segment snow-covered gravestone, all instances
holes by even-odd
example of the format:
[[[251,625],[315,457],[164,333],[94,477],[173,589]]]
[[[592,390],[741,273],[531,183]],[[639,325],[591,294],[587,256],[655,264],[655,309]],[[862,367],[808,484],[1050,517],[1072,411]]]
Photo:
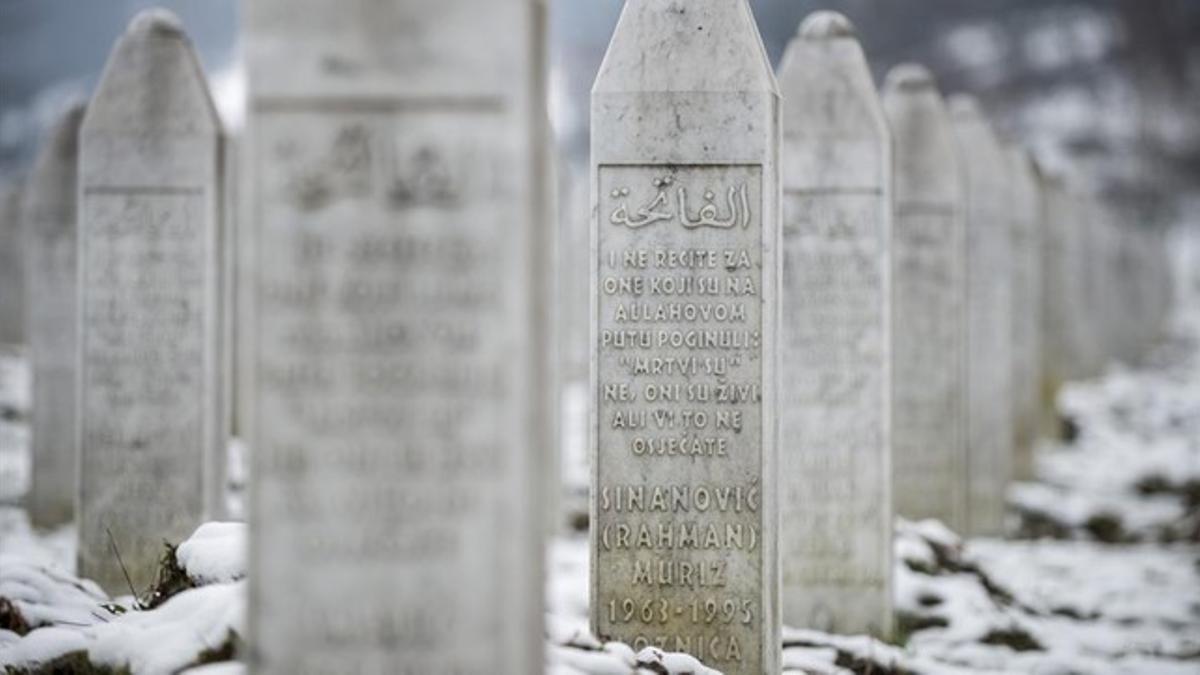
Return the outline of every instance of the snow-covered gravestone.
[[[245,4],[249,90],[245,185],[256,254],[251,439],[249,632],[251,668],[256,673],[496,673],[526,675],[543,664],[539,423],[548,350],[545,327],[536,322],[549,239],[541,221],[543,99],[537,2],[533,0],[345,2],[333,0],[254,0]]]
[[[806,18],[784,55],[779,74],[783,105],[783,200],[780,370],[780,476],[782,607],[784,625],[847,633],[887,636],[891,629],[891,451],[889,438],[891,170],[891,147],[887,124],[865,56],[846,17],[832,12],[818,12]]]
[[[1004,150],[1008,162],[1011,196],[1007,210],[1011,220],[1012,264],[1012,324],[1014,444],[1013,471],[1014,478],[1026,480],[1034,477],[1033,448],[1038,432],[1040,383],[1040,332],[1041,252],[1038,244],[1042,213],[1040,185],[1034,163],[1028,152],[1019,146],[1006,146]]]
[[[728,675],[776,673],[779,669],[775,387],[778,261],[778,90],[746,0],[630,0],[625,6],[592,91],[593,281],[593,457],[591,606],[593,631],[599,636],[689,653]]]
[[[28,183],[23,205],[22,226],[26,252],[28,337],[31,348],[32,374],[31,429],[32,479],[27,503],[31,521],[39,527],[57,526],[72,519],[76,487],[76,369],[77,347],[77,232],[76,219],[78,136],[84,109],[81,104],[66,112],[43,144]]]
[[[22,190],[20,182],[0,187],[0,344],[16,345],[25,343],[25,258],[22,243],[20,209]]]
[[[194,531],[214,505],[205,503],[212,482],[218,481],[224,444],[220,342],[222,334],[220,127],[200,66],[177,18],[164,10],[150,10],[137,15],[116,44],[86,114],[81,131],[79,176],[80,344],[79,381],[79,575],[95,580],[111,593],[147,590],[154,582],[164,541],[179,542]]]
[[[967,459],[968,517],[966,531],[973,535],[996,535],[1003,531],[1005,491],[1011,476],[1013,447],[1011,277],[1010,199],[1008,161],[998,140],[974,98],[956,95],[949,103],[965,186],[967,255]]]
[[[965,330],[965,245],[962,190],[959,163],[949,114],[932,75],[922,65],[902,64],[889,71],[883,91],[883,102],[890,121],[894,140],[894,199],[892,345],[893,439],[894,495],[896,512],[910,519],[936,518],[959,532],[966,520],[964,368]]]

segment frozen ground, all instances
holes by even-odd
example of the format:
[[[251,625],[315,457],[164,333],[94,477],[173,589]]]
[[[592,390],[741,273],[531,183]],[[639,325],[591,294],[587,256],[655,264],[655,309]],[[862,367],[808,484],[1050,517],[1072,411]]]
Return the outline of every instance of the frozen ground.
[[[1013,539],[962,539],[935,521],[896,523],[896,600],[902,633],[896,646],[864,638],[785,628],[783,660],[787,673],[1026,673],[1097,674],[1200,673],[1200,317],[1177,321],[1170,341],[1137,370],[1114,366],[1104,378],[1070,385],[1059,406],[1077,433],[1072,443],[1043,443],[1038,458],[1039,481],[1014,485],[1011,493]],[[0,669],[7,673],[75,672],[47,667],[86,663],[148,674],[232,675],[244,672],[234,661],[244,633],[244,529],[238,524],[208,523],[175,550],[176,579],[143,611],[132,597],[108,598],[94,584],[73,577],[72,529],[34,533],[16,502],[27,481],[22,389],[28,379],[18,356],[6,353],[0,360],[0,505],[0,553]],[[616,675],[712,672],[687,656],[647,650],[637,655],[621,644],[601,644],[587,631],[587,541],[579,534],[556,538],[548,549],[546,671],[558,675]]]

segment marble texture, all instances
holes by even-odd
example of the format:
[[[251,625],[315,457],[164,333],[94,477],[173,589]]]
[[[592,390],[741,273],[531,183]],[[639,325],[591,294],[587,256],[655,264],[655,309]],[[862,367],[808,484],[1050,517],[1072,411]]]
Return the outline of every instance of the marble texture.
[[[900,64],[888,73],[881,96],[894,133],[894,215],[892,372],[894,497],[896,513],[912,520],[936,518],[958,532],[966,523],[965,366],[965,242],[962,175],[949,113],[932,75],[922,65]]]
[[[890,635],[892,630],[891,554],[892,542],[891,345],[892,161],[890,132],[865,55],[847,18],[834,12],[817,12],[806,18],[786,50],[778,74],[783,102],[782,166],[783,202],[780,349],[780,541],[783,622],[786,626],[852,634]]]
[[[779,673],[780,663],[776,485],[777,475],[776,367],[779,267],[779,93],[747,1],[632,0],[626,3],[591,94],[592,255],[591,562],[592,629],[597,636],[691,654],[728,675]]]
[[[226,438],[224,336],[224,256],[221,127],[200,64],[178,18],[163,9],[138,13],[114,47],[83,121],[80,144],[78,221],[80,277],[78,568],[81,575],[96,580],[110,593],[145,592],[155,581],[164,541],[179,542],[217,512],[223,491]]]

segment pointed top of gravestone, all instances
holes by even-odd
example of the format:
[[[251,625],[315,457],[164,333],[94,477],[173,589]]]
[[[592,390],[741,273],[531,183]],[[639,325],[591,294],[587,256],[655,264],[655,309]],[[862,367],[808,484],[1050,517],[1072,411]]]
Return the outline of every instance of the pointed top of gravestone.
[[[180,35],[184,33],[183,24],[176,14],[166,9],[155,7],[140,12],[131,20],[126,31],[127,35],[142,34]]]
[[[114,46],[88,108],[83,133],[86,138],[94,133],[134,133],[147,137],[165,134],[194,135],[217,134],[220,127],[217,114],[208,89],[207,80],[179,19],[166,9],[150,9],[138,14]]]
[[[845,16],[838,12],[825,10],[812,13],[800,25],[798,35],[802,38],[810,40],[817,40],[856,37],[856,31],[851,21]]]
[[[952,122],[941,94],[931,73],[921,65],[910,63],[895,66],[887,75],[882,90],[883,105],[887,113],[894,143],[894,192],[897,203],[934,203],[956,205],[960,202],[959,160]]]
[[[925,66],[915,63],[901,63],[892,68],[885,77],[884,90],[891,90],[915,91],[936,86],[936,81],[932,74]]]
[[[65,112],[42,143],[25,190],[22,216],[23,222],[37,227],[34,233],[40,236],[53,236],[68,231],[73,231],[75,218],[79,133],[85,110],[83,103],[77,103]]]
[[[78,151],[79,130],[86,111],[85,104],[81,101],[70,106],[51,130],[44,143],[36,161],[33,175],[37,176],[52,164],[59,165],[69,165],[73,171]]]
[[[597,93],[671,92],[778,92],[773,72],[747,0],[628,0],[623,10],[593,88]]]

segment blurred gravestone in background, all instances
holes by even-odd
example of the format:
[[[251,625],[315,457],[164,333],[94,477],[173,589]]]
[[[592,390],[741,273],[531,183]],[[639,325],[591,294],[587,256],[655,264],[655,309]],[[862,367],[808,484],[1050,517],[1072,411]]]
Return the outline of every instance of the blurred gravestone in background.
[[[354,3],[327,0],[248,0],[245,4],[246,55],[250,75],[249,125],[241,148],[253,258],[253,384],[249,435],[252,455],[249,624],[252,670],[261,673],[326,672],[392,672],[401,662],[409,672],[488,672],[523,675],[541,667],[542,656],[542,425],[546,420],[542,359],[548,360],[547,328],[538,321],[541,275],[551,242],[541,221],[544,112],[539,22],[534,3],[526,0]]]
[[[1004,494],[1012,475],[1012,328],[1011,225],[1008,215],[1011,194],[1007,159],[988,120],[974,99],[961,95],[950,98],[950,109],[965,190],[967,329],[967,466],[968,516],[966,531],[973,535],[999,535],[1003,532]]]
[[[82,104],[69,109],[43,143],[26,188],[22,222],[27,270],[28,335],[32,368],[31,414],[30,419],[32,466],[30,492],[27,501],[31,522],[40,527],[58,526],[71,520],[74,510],[77,471],[76,460],[77,293],[77,227],[76,216],[79,127],[85,111]]]
[[[783,619],[786,625],[884,637],[891,633],[891,522],[892,460],[890,431],[891,265],[891,141],[887,123],[864,53],[844,15],[821,11],[805,19],[778,69],[783,105],[782,179],[783,183],[782,274],[780,348],[780,541]]]
[[[1011,219],[1012,346],[1013,364],[1012,374],[1014,447],[1013,474],[1015,479],[1026,480],[1034,478],[1033,449],[1038,429],[1039,409],[1040,336],[1041,294],[1041,232],[1044,227],[1041,187],[1032,159],[1024,148],[1014,143],[1005,145],[1004,151],[1008,165],[1011,198],[1007,211]]]
[[[24,345],[26,340],[25,331],[26,315],[25,250],[22,245],[21,206],[23,192],[22,183],[15,179],[11,185],[0,185],[0,345]]]
[[[949,114],[935,80],[926,68],[913,64],[901,64],[888,73],[883,91],[883,102],[892,126],[894,154],[893,295],[892,414],[894,510],[909,519],[937,518],[958,532],[966,522],[964,369],[965,363],[965,234],[960,166]]]
[[[221,129],[204,77],[179,19],[161,9],[139,13],[116,44],[83,122],[80,153],[79,256],[80,265],[79,464],[79,573],[97,581],[111,594],[143,592],[155,582],[163,541],[182,541],[208,517],[216,517],[222,495],[227,424],[224,415],[223,326]]]

